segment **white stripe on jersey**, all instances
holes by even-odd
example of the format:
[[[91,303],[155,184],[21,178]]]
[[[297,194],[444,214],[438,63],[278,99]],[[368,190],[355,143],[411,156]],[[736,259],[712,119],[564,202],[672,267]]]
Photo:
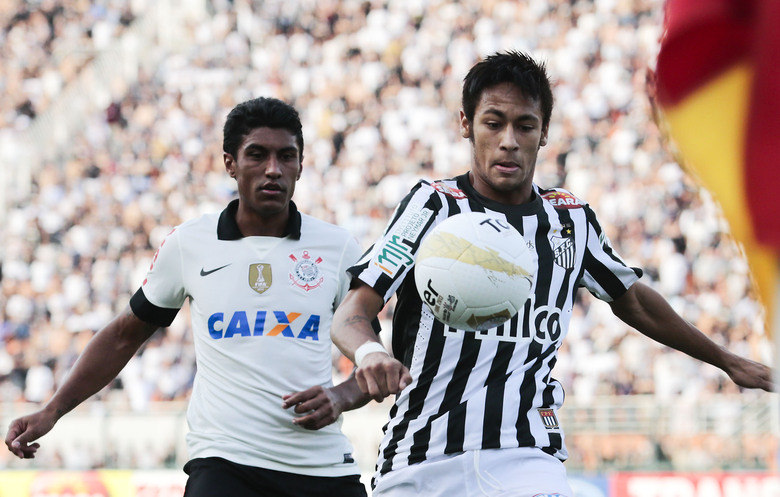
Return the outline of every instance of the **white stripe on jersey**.
[[[641,271],[630,268],[614,253],[589,207],[565,190],[543,190],[534,185],[535,200],[518,206],[504,206],[476,194],[465,176],[433,183],[422,181],[402,200],[384,234],[350,271],[372,287],[387,301],[398,291],[393,334],[393,353],[409,367],[414,382],[397,397],[380,449],[377,478],[393,469],[467,450],[502,447],[535,446],[563,460],[567,457],[562,431],[555,420],[555,411],[562,405],[564,393],[560,384],[550,376],[558,349],[567,331],[577,287],[584,286],[602,300],[615,299],[641,276]],[[506,220],[520,231],[536,259],[538,269],[531,296],[517,317],[484,333],[454,330],[435,320],[416,292],[411,269],[419,244],[434,226],[453,214],[483,210]],[[421,216],[405,212],[424,212],[426,223],[421,227]]]

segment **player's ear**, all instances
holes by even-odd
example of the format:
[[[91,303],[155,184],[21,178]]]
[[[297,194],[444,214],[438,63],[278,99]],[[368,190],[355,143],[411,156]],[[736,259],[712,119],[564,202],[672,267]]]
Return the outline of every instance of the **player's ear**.
[[[236,178],[236,164],[234,159],[232,155],[223,151],[223,160],[227,171],[231,178]]]
[[[546,145],[548,140],[548,130],[549,126],[548,125],[543,127],[539,145],[540,148]]]
[[[468,139],[472,138],[472,129],[471,122],[467,118],[462,109],[460,112],[460,126],[461,136]]]
[[[299,160],[299,164],[298,171],[296,178],[296,181],[300,179],[301,177],[302,172],[303,168],[303,156],[302,153]]]

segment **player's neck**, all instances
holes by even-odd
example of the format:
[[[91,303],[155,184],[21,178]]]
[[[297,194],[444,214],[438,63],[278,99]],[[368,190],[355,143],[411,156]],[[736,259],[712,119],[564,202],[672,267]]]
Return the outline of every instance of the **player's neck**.
[[[289,217],[289,209],[285,209],[281,212],[269,215],[263,215],[257,212],[242,209],[240,205],[236,213],[236,223],[243,236],[259,236],[282,237],[285,233]]]

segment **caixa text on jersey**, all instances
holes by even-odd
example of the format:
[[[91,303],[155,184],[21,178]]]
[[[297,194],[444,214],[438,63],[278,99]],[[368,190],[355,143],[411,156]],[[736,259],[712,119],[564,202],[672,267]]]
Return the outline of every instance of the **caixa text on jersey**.
[[[217,312],[210,315],[208,319],[208,332],[213,339],[220,339],[238,336],[248,337],[253,336],[280,336],[299,339],[318,341],[318,335],[320,320],[320,315],[313,314],[306,316],[298,312],[270,311],[261,310],[255,312],[237,311],[227,318],[223,312]]]

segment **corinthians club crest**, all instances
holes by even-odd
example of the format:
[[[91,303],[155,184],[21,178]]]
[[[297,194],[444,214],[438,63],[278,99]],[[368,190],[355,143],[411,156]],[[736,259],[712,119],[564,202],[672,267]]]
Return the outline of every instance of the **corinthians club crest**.
[[[300,288],[307,292],[317,288],[323,283],[324,277],[318,266],[324,260],[320,257],[313,258],[305,249],[300,255],[290,254],[289,257],[293,262],[293,267],[289,275],[291,284]]]
[[[267,290],[272,285],[272,276],[271,265],[267,263],[254,263],[249,266],[249,274],[248,281],[250,288],[261,294]]]

